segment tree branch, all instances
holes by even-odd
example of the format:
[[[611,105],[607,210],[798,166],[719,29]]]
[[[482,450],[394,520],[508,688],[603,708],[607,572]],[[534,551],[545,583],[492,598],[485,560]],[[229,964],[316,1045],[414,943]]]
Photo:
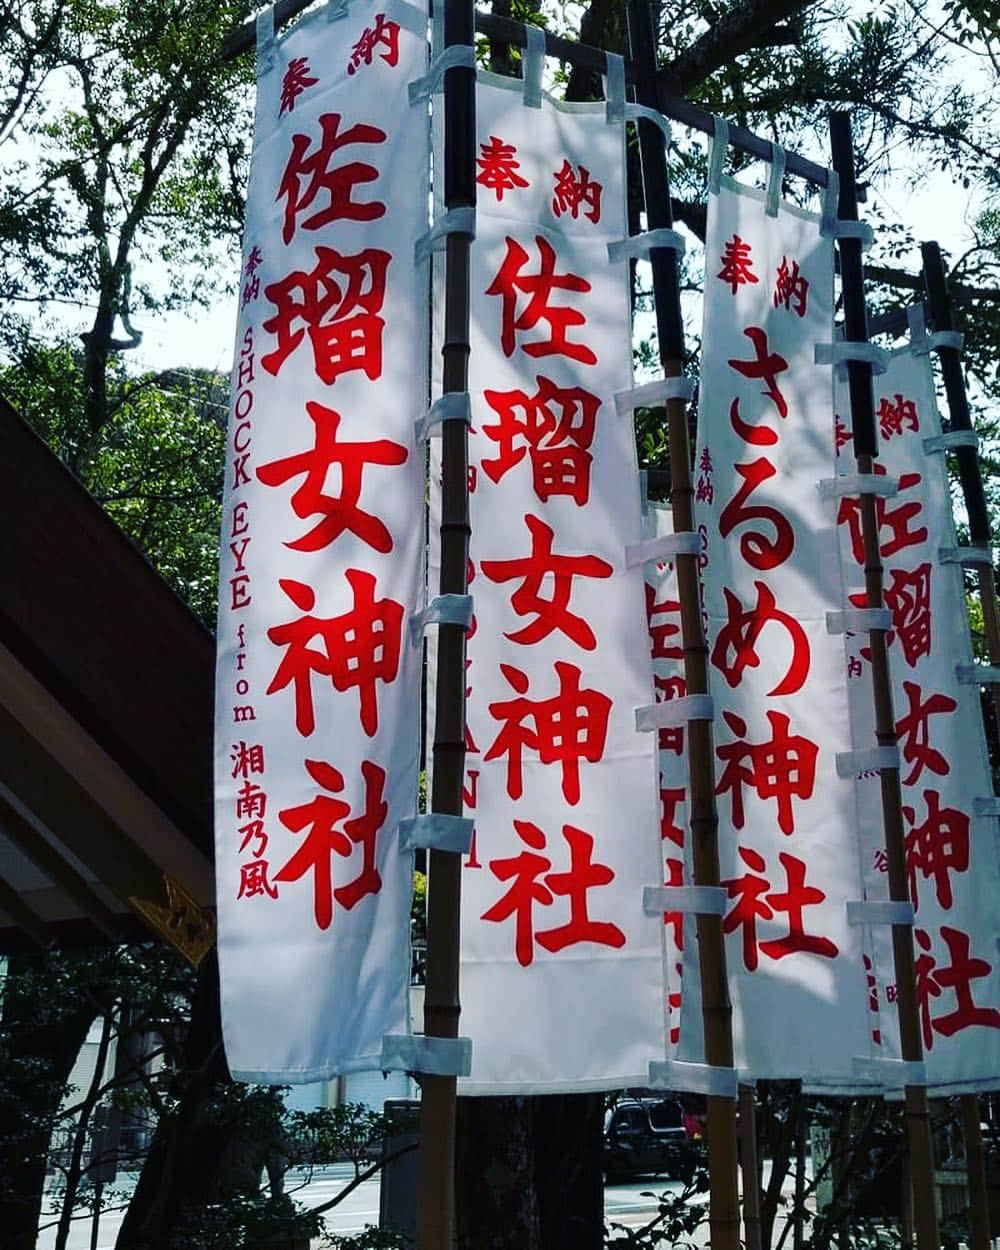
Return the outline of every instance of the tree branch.
[[[814,0],[750,0],[732,8],[687,49],[659,70],[658,78],[662,89],[672,96],[684,96],[713,73],[743,54],[756,48],[795,41],[794,27],[787,24],[810,6]]]

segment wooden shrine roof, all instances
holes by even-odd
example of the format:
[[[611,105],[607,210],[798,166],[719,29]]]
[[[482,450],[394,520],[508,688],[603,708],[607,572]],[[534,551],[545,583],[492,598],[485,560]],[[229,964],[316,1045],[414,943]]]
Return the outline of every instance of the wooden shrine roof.
[[[40,944],[87,944],[149,936],[139,912],[170,939],[205,944],[204,909],[213,903],[211,807],[214,643],[211,635],[61,462],[0,396],[0,524],[3,576],[0,591],[0,953]]]

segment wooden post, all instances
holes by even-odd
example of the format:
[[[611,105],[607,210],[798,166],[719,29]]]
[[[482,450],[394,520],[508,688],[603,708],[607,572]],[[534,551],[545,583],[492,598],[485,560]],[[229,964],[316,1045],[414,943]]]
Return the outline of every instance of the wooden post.
[[[456,1078],[426,1075],[422,1079],[417,1236],[417,1250],[451,1250],[454,1236],[454,1187]],[[428,856],[427,961],[424,1026],[426,1036],[448,1038],[459,1036],[459,952],[461,855],[433,849]],[[463,814],[462,786],[465,762],[465,631],[460,625],[439,625],[431,811],[458,816]],[[442,431],[442,497],[440,594],[467,594],[469,526],[467,426],[462,421],[447,421]],[[447,69],[444,86],[444,200],[448,209],[475,205],[475,70],[469,66]],[[453,232],[447,236],[443,360],[443,392],[463,392],[468,390],[470,235]],[[474,44],[474,10],[472,0],[444,0],[444,46]]]
[[[909,1084],[904,1088],[904,1112],[914,1200],[915,1227],[918,1250],[938,1250],[939,1238],[934,1202],[934,1170],[931,1129],[926,1087]],[[915,980],[912,924],[891,925],[902,1061],[910,1063],[922,1063],[923,1053]],[[880,769],[881,801],[888,867],[889,898],[894,902],[909,903],[905,857],[900,775],[898,766]],[[870,363],[850,360],[848,366],[854,444],[858,473],[872,475],[878,451]],[[865,344],[868,338],[860,239],[840,238],[839,242],[846,341]],[[897,742],[885,629],[870,631],[876,738],[879,747],[895,747]],[[853,149],[848,112],[832,112],[830,119],[833,164],[840,177],[839,219],[858,221]],[[866,606],[870,609],[884,609],[883,579],[876,497],[871,493],[860,496],[865,564]]]
[[[740,1228],[735,1097],[708,1096],[707,1135],[710,1176],[709,1224],[712,1250],[738,1250]],[[718,887],[720,880],[712,723],[702,720],[687,723],[689,770],[689,807],[695,884]],[[712,1066],[733,1068],[731,1012],[721,916],[696,916],[706,1060]],[[650,254],[661,366],[666,377],[680,377],[685,352],[676,256],[671,249],[653,248]],[[676,561],[686,688],[689,695],[708,693],[708,649],[703,630],[696,556],[678,555]],[[674,532],[694,532],[693,503],[686,402],[672,398],[666,402]],[[656,125],[640,120],[638,127],[647,228],[669,228],[673,225],[663,135]],[[639,103],[657,108],[655,46],[650,13],[641,0],[631,0],[628,11],[629,37]]]
[[[985,1161],[981,1138],[979,1097],[973,1093],[960,1096],[970,1204],[970,1244],[973,1250],[990,1250],[990,1233]],[[976,447],[962,447],[955,450],[972,545],[990,548],[991,532],[980,463]],[[934,331],[951,331],[954,325],[943,261],[937,242],[927,242],[921,246],[925,287]],[[941,347],[938,351],[952,431],[973,429],[959,351],[954,347]],[[990,665],[1000,665],[1000,624],[993,564],[988,560],[974,566],[984,622],[984,631]],[[991,686],[994,723],[1000,741],[1000,684]]]
[[[739,1089],[739,1129],[742,1181],[744,1237],[745,1250],[762,1250],[761,1210],[760,1205],[760,1181],[755,1114],[754,1087],[749,1084],[740,1084]]]

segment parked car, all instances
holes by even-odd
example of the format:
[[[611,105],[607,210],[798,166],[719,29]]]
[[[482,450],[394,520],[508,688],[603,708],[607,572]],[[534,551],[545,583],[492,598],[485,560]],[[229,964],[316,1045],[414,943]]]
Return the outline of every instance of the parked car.
[[[620,1099],[606,1111],[603,1146],[603,1164],[605,1173],[610,1181],[636,1175],[671,1172],[688,1138],[684,1122],[685,1109],[677,1098],[667,1097],[626,1097]]]

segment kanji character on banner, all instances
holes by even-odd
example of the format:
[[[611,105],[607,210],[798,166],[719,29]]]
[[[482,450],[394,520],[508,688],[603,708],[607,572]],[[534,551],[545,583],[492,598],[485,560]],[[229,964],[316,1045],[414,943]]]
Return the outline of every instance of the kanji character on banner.
[[[233,766],[231,775],[234,779],[238,777],[249,778],[250,774],[261,774],[264,770],[264,757],[263,746],[259,744],[249,744],[242,740],[232,746],[231,755],[231,761]]]
[[[507,472],[529,455],[535,493],[543,503],[556,496],[568,496],[581,506],[589,501],[591,456],[589,449],[593,440],[596,418],[601,402],[599,397],[579,387],[560,387],[546,377],[536,376],[538,390],[531,396],[521,390],[502,392],[488,389],[483,392],[486,401],[499,417],[498,423],[482,425],[482,433],[498,445],[496,458],[480,460],[482,471],[495,483],[499,483]]]
[[[260,279],[257,271],[264,260],[259,248],[255,246],[251,250],[247,258],[244,270],[244,275],[247,280],[243,287],[241,302],[241,307],[245,307],[260,296]]]
[[[363,371],[372,382],[381,376],[383,319],[380,315],[385,298],[387,274],[392,255],[382,249],[368,249],[349,257],[325,246],[315,247],[317,262],[312,271],[293,271],[284,278],[265,287],[265,295],[275,306],[275,314],[263,323],[263,329],[278,336],[275,350],[260,357],[262,367],[275,376],[307,332],[312,345],[317,376],[326,384],[333,384],[340,375],[352,371]],[[341,274],[346,281],[338,281],[333,275]]]
[[[236,899],[251,898],[264,895],[274,898],[278,898],[278,890],[268,878],[269,864],[267,860],[259,858],[240,865],[240,880]]]
[[[882,496],[877,496],[875,501],[881,554],[885,559],[909,547],[917,546],[927,540],[928,532],[925,526],[910,529],[910,523],[922,513],[922,505],[918,497],[894,506]],[[862,525],[862,503],[859,498],[845,497],[840,502],[837,519],[838,525],[847,525],[850,536],[852,553],[857,563],[863,565],[865,560]],[[898,492],[919,488],[922,475],[908,472],[899,477]],[[881,465],[875,465],[876,476],[884,476],[887,470]],[[888,536],[883,538],[883,530],[889,530]]]
[[[914,936],[919,952],[915,961],[915,975],[924,1046],[929,1052],[934,1048],[935,1034],[948,1037],[968,1027],[1000,1028],[1000,1009],[978,1006],[974,1001],[972,982],[989,976],[993,969],[988,961],[971,955],[969,934],[948,926],[941,926],[940,935],[946,946],[951,963],[943,967],[931,953],[932,943],[929,932],[919,928],[914,930]],[[936,1015],[932,1013],[933,1003],[949,990],[955,997],[952,1010]]]
[[[376,861],[376,841],[388,812],[382,795],[386,774],[380,766],[366,760],[360,765],[365,786],[364,813],[350,819],[350,804],[329,796],[344,791],[343,775],[329,763],[318,760],[304,760],[305,768],[316,784],[329,793],[319,793],[307,803],[279,811],[279,820],[294,834],[309,829],[299,846],[273,879],[279,882],[295,882],[308,873],[313,873],[314,914],[317,927],[327,929],[333,920],[334,902],[349,911],[366,896],[377,894],[382,884]],[[362,863],[355,877],[343,885],[333,887],[332,861],[334,855],[350,859],[355,846],[362,847]]]
[[[521,164],[516,158],[516,148],[495,136],[491,136],[489,142],[480,145],[481,155],[476,159],[480,169],[475,182],[494,192],[498,203],[502,201],[505,193],[518,188],[527,188],[530,183],[517,172]]]
[[[286,244],[291,241],[302,213],[313,207],[320,195],[327,196],[327,203],[301,222],[303,230],[318,230],[336,220],[369,221],[382,217],[386,212],[385,204],[377,200],[362,202],[351,198],[355,187],[378,180],[380,170],[374,165],[356,159],[331,169],[331,160],[342,147],[354,144],[383,144],[387,133],[377,127],[361,123],[340,131],[341,113],[329,113],[320,116],[321,135],[318,147],[309,155],[310,136],[296,133],[292,139],[292,150],[280,182],[277,199],[286,198],[282,236]]]
[[[280,96],[279,116],[292,111],[299,96],[309,87],[314,86],[318,83],[319,79],[312,76],[307,57],[294,57],[289,62],[282,81]]]
[[[813,792],[819,748],[817,744],[801,735],[789,735],[790,718],[784,713],[769,710],[766,714],[772,730],[772,739],[759,743],[746,742],[747,725],[744,720],[733,712],[723,711],[723,719],[739,740],[716,748],[716,754],[725,766],[718,780],[717,795],[731,792],[732,822],[737,829],[744,828],[743,786],[750,786],[762,800],[776,799],[778,826],[784,834],[791,835],[795,828],[792,799],[808,800]]]
[[[919,432],[919,420],[915,403],[898,392],[891,398],[882,395],[876,415],[882,438],[887,440],[893,437],[902,435],[905,429],[914,432]]]
[[[272,694],[292,684],[295,701],[295,727],[302,736],[310,736],[316,727],[312,691],[312,674],[328,677],[333,688],[342,692],[355,688],[359,691],[361,728],[371,738],[378,728],[377,682],[390,683],[397,677],[404,613],[403,605],[388,599],[375,600],[375,576],[362,570],[348,569],[345,575],[354,595],[354,607],[343,615],[327,619],[312,616],[316,594],[308,585],[288,578],[278,581],[285,594],[304,616],[266,630],[268,639],[276,646],[287,648],[265,693]],[[322,643],[322,651],[309,645],[315,641]]]
[[[786,310],[792,310],[801,318],[806,315],[809,283],[800,273],[799,262],[793,259],[790,266],[784,255],[777,271],[773,299],[774,308],[782,307]]]
[[[483,758],[484,762],[508,756],[506,788],[512,800],[522,797],[522,754],[525,749],[536,752],[542,764],[559,763],[562,775],[562,793],[569,804],[580,802],[580,761],[595,763],[603,757],[612,700],[598,690],[580,688],[580,667],[558,660],[554,666],[559,682],[559,692],[550,698],[535,700],[526,698],[530,681],[525,673],[511,665],[501,664],[501,671],[518,697],[489,705],[489,714],[503,726]]]
[[[398,65],[400,25],[394,21],[387,21],[384,13],[377,13],[373,27],[366,28],[352,50],[347,67],[347,75],[353,75],[361,65],[372,66],[374,54],[381,49],[381,60],[390,67]]]
[[[955,699],[939,693],[931,693],[925,701],[921,687],[915,682],[904,680],[901,684],[908,703],[907,712],[895,723],[901,756],[905,763],[912,765],[911,771],[901,780],[904,787],[916,784],[925,769],[944,777],[951,769],[944,755],[930,744],[930,716],[953,713],[958,706]]]
[[[803,917],[804,908],[822,903],[827,898],[823,891],[805,884],[806,868],[804,861],[786,852],[779,853],[779,861],[785,871],[786,890],[772,890],[770,881],[765,877],[766,861],[759,853],[749,848],[739,847],[739,856],[751,871],[740,877],[720,882],[736,905],[726,915],[722,926],[727,934],[741,928],[744,965],[751,972],[758,967],[759,953],[776,960],[798,953],[807,953],[834,959],[838,953],[838,947],[829,938],[806,933]],[[788,916],[788,935],[778,939],[758,940],[757,920],[769,920],[782,913]]]
[[[554,193],[552,204],[554,214],[558,217],[567,212],[574,220],[578,218],[581,208],[585,209],[583,216],[595,224],[600,222],[602,185],[591,179],[589,171],[581,165],[575,169],[565,158],[561,169],[554,173]]]
[[[968,871],[970,843],[969,835],[970,821],[968,816],[955,808],[941,808],[939,791],[927,789],[922,793],[926,809],[926,818],[918,824],[914,806],[903,804],[902,811],[909,828],[904,841],[908,885],[911,900],[915,908],[919,907],[918,879],[933,880],[937,902],[942,908],[951,909],[953,900],[950,874]]]
[[[928,561],[911,570],[890,569],[891,580],[884,593],[885,604],[889,610],[896,635],[899,639],[905,661],[912,668],[920,658],[930,653],[932,629],[930,587],[932,566]]]
[[[729,285],[734,296],[738,289],[742,285],[757,284],[760,279],[753,273],[751,257],[752,253],[751,245],[735,233],[731,240],[725,243],[723,255],[720,259],[722,266],[716,277]]]
[[[605,865],[592,861],[594,838],[584,831],[567,824],[561,830],[570,851],[570,866],[567,872],[552,872],[553,861],[540,853],[547,849],[546,835],[535,823],[515,820],[512,825],[528,850],[523,850],[515,857],[491,860],[489,869],[500,882],[511,881],[509,890],[481,916],[483,920],[501,923],[514,916],[515,921],[515,951],[518,962],[525,968],[533,962],[536,944],[553,954],[578,943],[594,943],[615,948],[624,946],[626,939],[620,928],[611,922],[592,919],[589,912],[588,892],[614,881],[614,872]],[[535,930],[535,906],[550,907],[560,897],[569,900],[569,921],[546,930]]]
[[[554,530],[532,514],[526,514],[524,520],[531,537],[531,551],[528,556],[507,560],[483,560],[480,567],[486,577],[498,583],[521,578],[521,585],[511,594],[510,605],[518,616],[534,616],[532,620],[517,631],[504,633],[512,641],[528,645],[538,642],[558,629],[584,650],[594,650],[597,640],[585,618],[569,610],[573,577],[609,578],[613,570],[607,562],[593,555],[563,555],[552,552]],[[551,589],[551,598],[544,597],[543,588]]]
[[[511,237],[506,238],[506,256],[485,294],[501,297],[501,345],[505,356],[511,356],[517,344],[517,333],[531,331],[543,321],[549,325],[550,338],[521,343],[521,350],[533,357],[562,355],[586,365],[595,365],[598,357],[588,345],[568,338],[570,328],[584,326],[587,317],[576,307],[549,303],[554,292],[588,293],[592,284],[586,279],[571,273],[556,274],[557,253],[543,235],[536,235],[535,242],[539,256],[539,268],[536,275],[522,272],[531,259],[524,247]],[[519,294],[528,297],[519,313]]]
[[[380,518],[359,508],[363,473],[366,465],[397,466],[406,462],[408,451],[402,445],[383,439],[355,442],[337,439],[342,417],[339,413],[317,402],[307,401],[306,410],[315,427],[313,448],[260,466],[256,475],[266,486],[277,487],[300,475],[305,479],[291,495],[292,510],[302,519],[317,516],[323,518],[303,536],[284,544],[294,550],[312,552],[327,546],[345,532],[351,532],[378,552],[387,553],[393,549],[392,536]],[[335,496],[323,493],[329,470],[333,465],[339,470],[341,494]]]

